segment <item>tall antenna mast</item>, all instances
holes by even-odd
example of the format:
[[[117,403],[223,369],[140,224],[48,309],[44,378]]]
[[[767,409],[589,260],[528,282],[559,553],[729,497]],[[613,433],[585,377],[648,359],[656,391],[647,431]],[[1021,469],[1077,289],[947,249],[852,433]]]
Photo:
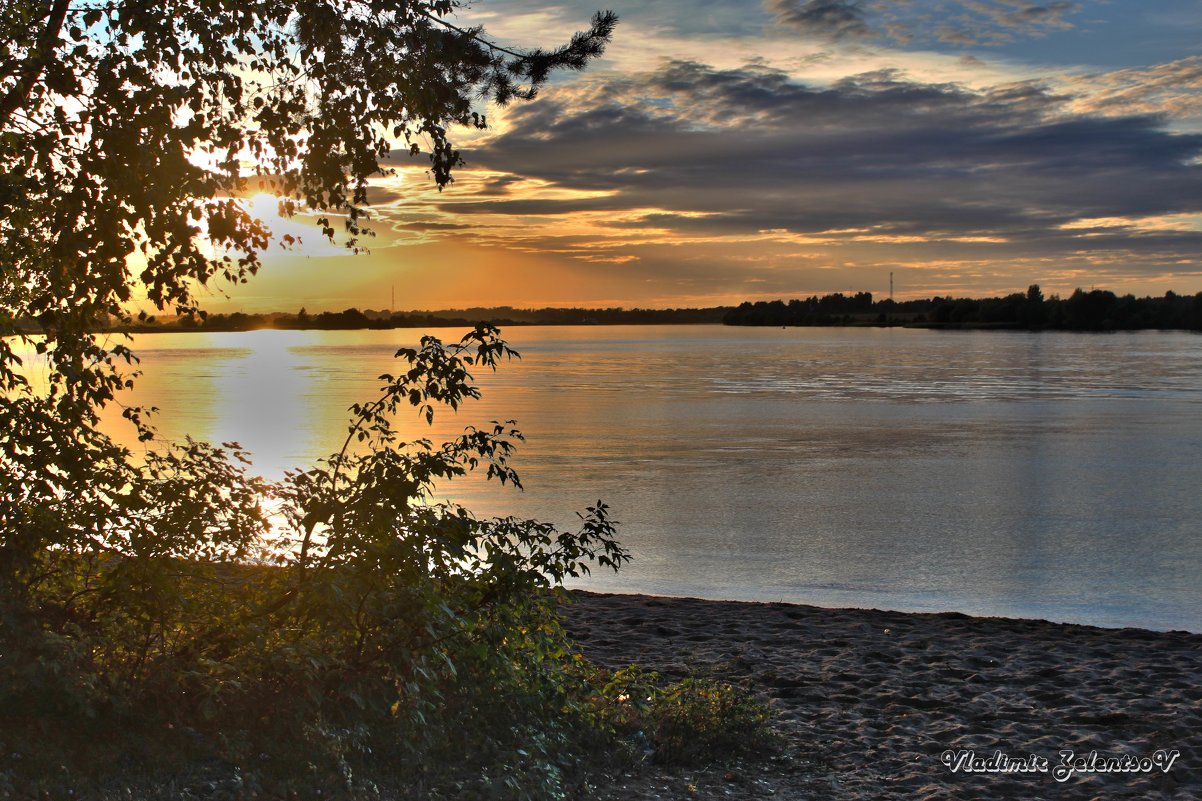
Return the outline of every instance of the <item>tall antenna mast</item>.
[[[894,274],[891,270],[890,275],[890,281],[889,298],[891,302],[893,300],[894,286]]]
[[[389,310],[390,312],[395,311],[395,285],[392,285],[391,290],[391,297]]]

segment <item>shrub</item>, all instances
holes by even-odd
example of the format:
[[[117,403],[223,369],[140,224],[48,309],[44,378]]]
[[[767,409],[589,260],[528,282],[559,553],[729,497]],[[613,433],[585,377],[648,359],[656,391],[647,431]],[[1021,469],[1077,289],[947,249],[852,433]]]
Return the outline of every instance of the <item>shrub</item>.
[[[689,765],[716,759],[755,753],[769,747],[773,740],[769,710],[747,690],[713,678],[689,677],[670,683],[664,682],[658,674],[632,666],[603,677],[601,706],[603,719],[637,752],[660,763]]]
[[[453,408],[480,395],[470,372],[516,355],[491,327],[480,327],[449,347],[431,336],[397,354],[403,370],[385,377],[377,400],[355,407],[343,449],[311,469],[290,472],[276,485],[248,477],[236,451],[189,443],[121,469],[131,487],[122,515],[90,521],[76,498],[44,498],[52,526],[67,527],[62,543],[101,542],[106,546],[33,549],[3,577],[6,601],[0,621],[0,687],[9,712],[0,724],[1,743],[23,751],[55,741],[72,744],[56,755],[78,771],[101,767],[118,751],[145,767],[163,756],[154,738],[170,740],[182,766],[213,758],[249,771],[267,765],[283,778],[312,763],[323,776],[340,776],[346,793],[364,791],[363,774],[463,793],[488,785],[495,798],[550,798],[562,793],[590,743],[599,736],[552,605],[556,587],[596,565],[616,569],[627,560],[603,502],[587,509],[577,532],[516,518],[480,519],[456,504],[430,502],[434,485],[480,470],[503,483],[521,485],[508,459],[522,436],[510,423],[468,430],[448,443],[402,442],[393,429],[394,416],[411,407],[429,422],[440,404]],[[111,730],[108,738],[79,752],[83,731]],[[27,771],[29,780],[44,778],[42,766]]]

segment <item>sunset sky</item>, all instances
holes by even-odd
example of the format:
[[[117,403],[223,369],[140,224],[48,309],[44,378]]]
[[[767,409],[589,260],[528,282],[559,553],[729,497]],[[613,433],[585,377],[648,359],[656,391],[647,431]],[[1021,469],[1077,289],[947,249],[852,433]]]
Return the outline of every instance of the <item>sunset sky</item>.
[[[1047,294],[1091,286],[1141,294],[1202,291],[1202,10],[1196,0],[1086,0],[1037,4],[1020,0],[656,0],[613,4],[622,21],[606,57],[584,73],[562,76],[535,101],[489,110],[490,130],[460,138],[467,164],[453,186],[439,194],[422,168],[409,162],[374,186],[376,235],[369,254],[356,256],[326,243],[303,220],[275,221],[277,233],[304,232],[304,245],[291,252],[272,250],[258,279],[207,302],[212,310],[282,311],[388,307],[394,286],[397,310],[483,305],[697,306],[845,291],[887,292],[893,271],[899,297],[1005,294],[1039,281]],[[584,26],[597,5],[591,0],[547,4],[528,0],[481,0],[456,21],[482,25],[507,46],[556,45]],[[255,201],[270,222],[273,201]]]

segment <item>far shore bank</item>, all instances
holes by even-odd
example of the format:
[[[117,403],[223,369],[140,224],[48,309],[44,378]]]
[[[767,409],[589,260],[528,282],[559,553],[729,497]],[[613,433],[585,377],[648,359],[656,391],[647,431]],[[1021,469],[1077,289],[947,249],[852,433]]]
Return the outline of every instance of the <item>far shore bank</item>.
[[[108,333],[139,333],[185,331],[228,332],[263,330],[388,330],[400,328],[469,327],[484,322],[497,327],[527,326],[656,325],[714,324],[759,327],[895,327],[952,330],[1069,331],[1202,330],[1202,294],[1179,294],[1170,290],[1161,297],[1122,295],[1096,288],[1086,292],[1078,287],[1067,299],[1054,294],[1046,298],[1037,283],[1004,297],[966,298],[936,296],[909,300],[875,299],[871,293],[814,295],[804,299],[746,301],[736,306],[684,307],[680,308],[570,307],[519,308],[504,306],[425,310],[362,309],[351,307],[340,311],[254,312],[207,313],[203,311],[161,319],[142,313],[135,317],[97,319],[94,329]],[[41,333],[46,322],[27,317],[16,321],[16,331]]]
[[[611,668],[635,663],[673,678],[701,672],[750,686],[776,709],[787,758],[742,767],[714,766],[689,773],[647,772],[612,790],[613,799],[691,798],[980,799],[1178,799],[1202,797],[1202,634],[1097,627],[1030,620],[812,607],[780,603],[735,602],[576,592],[564,612],[568,629],[591,660]],[[1021,760],[1048,760],[1047,772],[954,772],[946,764],[969,752],[981,758],[1007,757],[1012,770]],[[1060,782],[1052,775],[1066,749],[1091,762]],[[1135,770],[1102,773],[1106,759],[1135,758]],[[1140,770],[1140,758],[1172,760],[1171,766]]]

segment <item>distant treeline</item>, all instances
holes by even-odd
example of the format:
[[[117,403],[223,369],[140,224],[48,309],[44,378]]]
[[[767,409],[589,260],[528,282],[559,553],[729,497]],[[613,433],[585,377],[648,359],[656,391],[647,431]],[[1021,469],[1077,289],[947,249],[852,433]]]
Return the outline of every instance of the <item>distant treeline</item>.
[[[322,330],[463,327],[485,322],[500,326],[529,325],[587,325],[720,323],[730,306],[694,309],[633,309],[611,308],[602,309],[560,308],[521,309],[510,307],[450,309],[449,310],[396,312],[351,308],[338,312],[309,313],[303,308],[295,314],[277,312],[264,314],[233,313],[199,315],[161,320],[147,318],[133,327],[140,331],[171,330],[235,331],[262,329],[318,329]]]
[[[901,325],[939,328],[1002,328],[1075,330],[1202,329],[1202,291],[1196,295],[1179,295],[1171,291],[1160,297],[1118,296],[1111,291],[1078,289],[1065,299],[1055,295],[1045,298],[1039,286],[1033,284],[1026,292],[1000,297],[977,299],[942,297],[907,301],[874,300],[871,293],[863,292],[852,295],[835,294],[804,299],[746,302],[726,313],[722,320],[727,325],[774,326]]]

